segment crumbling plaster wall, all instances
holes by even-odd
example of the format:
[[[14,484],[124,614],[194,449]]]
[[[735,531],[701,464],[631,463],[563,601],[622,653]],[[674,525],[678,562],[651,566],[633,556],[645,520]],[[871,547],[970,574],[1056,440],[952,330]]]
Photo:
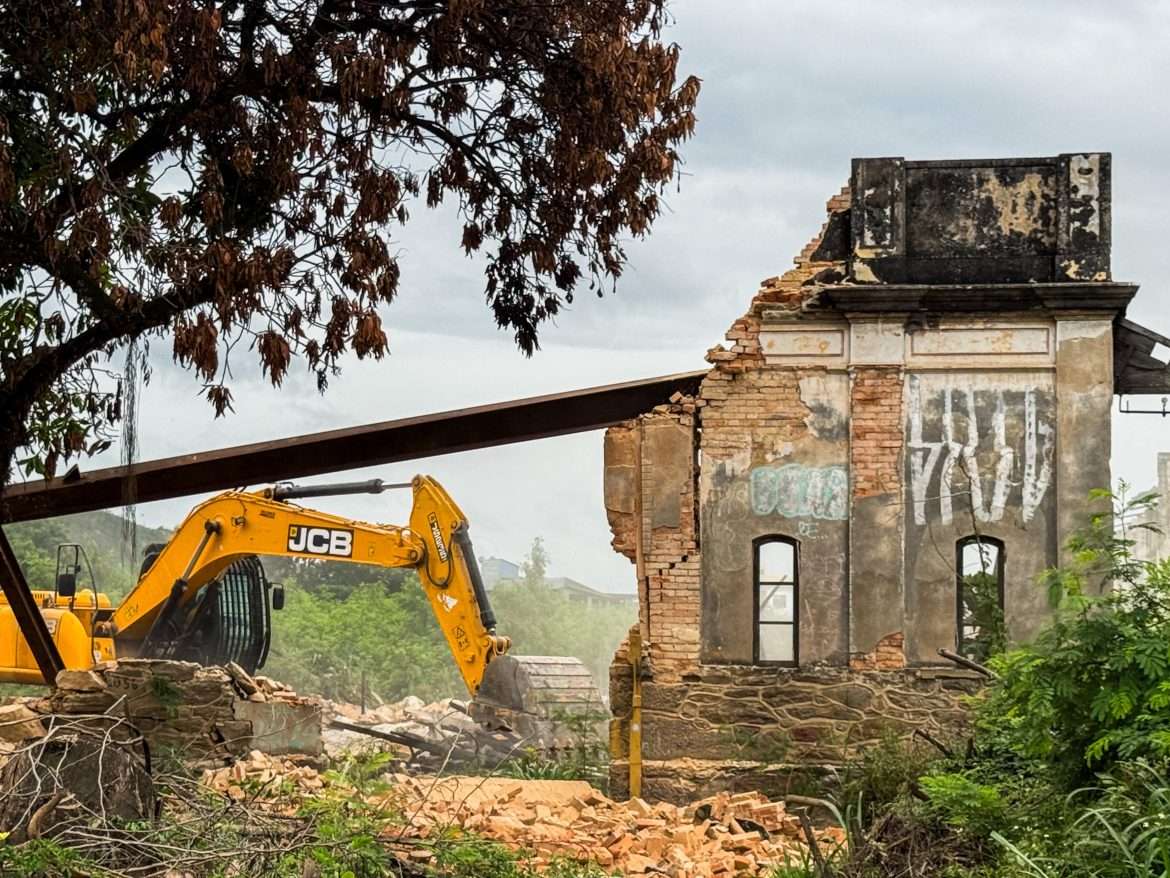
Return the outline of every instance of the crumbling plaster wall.
[[[789,370],[760,368],[736,373],[717,371],[703,383],[702,460],[699,503],[702,537],[702,660],[707,663],[752,664],[754,656],[754,573],[753,540],[776,533],[799,539],[799,585],[800,651],[802,662],[844,663],[848,648],[846,627],[848,518],[848,375],[813,368]]]
[[[635,563],[639,586],[639,625],[652,662],[663,678],[675,678],[698,661],[699,641],[699,557],[695,495],[696,455],[695,400],[678,396],[670,405],[663,405],[631,423],[608,429],[605,440],[605,498],[616,549]]]
[[[777,742],[796,761],[837,763],[876,738],[878,726],[954,728],[962,712],[959,695],[977,686],[970,676],[940,661],[936,650],[956,647],[956,541],[975,533],[1006,543],[1005,606],[1009,637],[1027,639],[1050,614],[1035,575],[1061,560],[1059,538],[1082,523],[1088,489],[1107,485],[1112,347],[1110,318],[1065,311],[928,316],[893,311],[850,313],[817,309],[819,289],[842,280],[849,268],[834,242],[850,202],[847,188],[828,202],[829,220],[783,276],[764,281],[747,312],[707,356],[712,365],[695,398],[679,398],[606,434],[606,503],[618,548],[637,564],[645,658],[643,726],[648,789],[667,797],[756,782],[769,759],[753,758],[736,741]],[[754,666],[753,540],[770,534],[794,538],[799,545],[799,668]],[[611,669],[612,712],[624,718],[631,703],[625,644]],[[625,774],[620,746],[612,777],[620,790]],[[850,678],[860,685],[842,702]]]

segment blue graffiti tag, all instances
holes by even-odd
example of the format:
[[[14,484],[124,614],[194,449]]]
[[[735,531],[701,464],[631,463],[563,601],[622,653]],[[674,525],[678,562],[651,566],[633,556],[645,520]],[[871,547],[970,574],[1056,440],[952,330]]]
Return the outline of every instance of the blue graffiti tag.
[[[848,511],[848,475],[844,466],[811,467],[799,464],[788,464],[781,466],[765,466],[754,468],[750,475],[752,511],[757,515],[767,515],[775,512],[786,517],[809,517],[825,520],[846,520]]]

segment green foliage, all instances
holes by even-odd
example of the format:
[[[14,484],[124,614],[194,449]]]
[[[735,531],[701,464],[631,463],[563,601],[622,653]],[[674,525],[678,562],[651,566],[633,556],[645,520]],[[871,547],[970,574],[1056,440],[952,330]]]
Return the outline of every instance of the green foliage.
[[[521,571],[524,583],[530,586],[538,586],[543,585],[546,576],[549,559],[542,537],[536,536],[528,554],[521,564]]]
[[[171,535],[166,529],[137,526],[138,557],[130,558],[129,547],[122,542],[123,518],[107,512],[92,512],[53,518],[8,524],[5,529],[27,580],[32,588],[51,590],[54,586],[58,544],[76,543],[82,546],[92,566],[93,582],[84,567],[78,583],[79,588],[92,588],[107,593],[115,603],[126,594],[137,580],[142,547],[155,542],[165,542]]]
[[[1085,801],[1063,832],[1052,826],[1053,831],[1014,839],[1007,833],[995,832],[991,836],[1004,852],[1002,874],[1032,878],[1164,878],[1170,874],[1170,785],[1164,772],[1140,762],[1121,765],[1113,774],[1101,776],[1101,787],[1080,790],[1073,798]]]
[[[1170,874],[1170,609],[1170,562],[1149,563],[1134,558],[1128,533],[1114,531],[1113,520],[1127,521],[1151,504],[1149,495],[1126,502],[1123,485],[1118,497],[1097,491],[1090,499],[1097,507],[1086,528],[1068,541],[1072,563],[1046,572],[1039,585],[1047,588],[1057,615],[1032,643],[990,659],[998,675],[978,702],[973,746],[964,758],[940,759],[912,784],[901,784],[888,808],[871,810],[862,826],[864,838],[842,872],[850,878],[937,874],[960,878],[1167,878]]]
[[[1100,878],[1121,878],[1170,875],[1170,781],[1166,772],[1144,763],[1131,763],[1102,778],[1103,784],[1097,801],[1081,815],[1076,824],[1078,838],[1077,853],[1084,862],[1093,863]]]
[[[373,565],[331,562],[310,558],[278,556],[264,556],[262,560],[269,581],[283,583],[290,582],[295,583],[311,594],[336,600],[344,600],[362,585],[377,584],[390,593],[396,593],[408,587],[417,587],[418,580],[408,568],[387,568]]]
[[[358,703],[362,697],[361,682],[364,671],[367,689],[373,698],[393,702],[411,693],[427,701],[465,693],[453,660],[417,579],[411,574],[408,587],[391,594],[378,582],[357,586],[341,601],[294,583],[286,584],[286,608],[273,614],[273,647],[264,672],[301,691],[318,693],[332,699]]]
[[[929,813],[948,826],[967,831],[979,837],[988,837],[997,827],[1002,826],[1007,816],[1007,805],[999,789],[994,785],[978,783],[963,773],[928,774],[917,781],[927,798],[926,806]]]
[[[492,605],[499,620],[500,633],[513,638],[512,652],[519,655],[565,655],[577,657],[587,666],[600,687],[605,690],[613,655],[622,639],[636,618],[636,607],[617,605],[586,605],[546,586],[518,582],[498,584],[491,592]]]
[[[1107,527],[1108,515],[1095,513],[1088,528],[1069,542],[1075,561],[1069,568],[1047,572],[1044,580],[1058,606],[1056,620],[1042,631],[1033,643],[996,658],[992,663],[999,676],[980,712],[980,725],[1020,755],[1050,762],[1071,784],[1089,779],[1091,770],[1109,770],[1117,761],[1144,758],[1160,762],[1170,757],[1170,562],[1140,562],[1131,556],[1133,541]],[[1122,496],[1115,511],[1120,517],[1149,504],[1146,496],[1127,504]],[[1101,595],[1100,588],[1110,580],[1114,588]]]
[[[12,878],[71,878],[80,874],[95,875],[110,874],[103,870],[97,869],[81,855],[50,840],[36,839],[17,846],[0,845],[0,874]]]
[[[906,740],[893,729],[888,729],[881,737],[877,745],[866,749],[860,758],[847,766],[844,774],[841,797],[844,807],[870,814],[872,818],[885,812],[892,803],[910,792],[917,778],[931,766],[932,754],[922,746]]]
[[[962,577],[961,584],[964,606],[971,624],[975,630],[974,635],[963,639],[961,652],[975,661],[985,663],[992,656],[1003,652],[1007,646],[1007,634],[1004,611],[1000,599],[1000,584],[998,578],[990,573],[979,571]]]
[[[412,694],[427,701],[467,694],[415,573],[407,572],[399,589],[392,584],[369,582],[352,588],[340,600],[332,595],[343,592],[294,581],[286,583],[286,609],[273,614],[272,652],[264,672],[300,690],[356,703],[360,700],[362,672],[372,701],[395,701]],[[492,593],[492,603],[500,622],[500,632],[512,637],[514,654],[576,656],[584,662],[602,688],[607,680],[609,663],[636,610],[630,607],[599,606],[587,607],[545,587],[516,583],[499,585]],[[315,573],[317,568],[303,568],[301,574]]]
[[[769,873],[768,878],[818,878],[818,870],[809,853],[803,852],[799,858],[794,855],[786,855],[786,862],[782,865],[776,867]]]
[[[386,793],[390,788],[384,776],[392,768],[396,758],[392,752],[373,750],[359,750],[347,753],[340,761],[335,761],[333,767],[325,772],[325,780],[335,784],[340,784],[353,789],[366,797]]]
[[[514,852],[500,844],[470,835],[462,835],[441,840],[435,847],[436,872],[442,878],[549,878],[605,878],[609,874],[595,864],[563,858],[555,859],[540,871],[530,864],[524,852]]]
[[[361,701],[363,672],[369,702],[395,701],[412,694],[427,701],[467,695],[448,648],[414,572],[344,564],[265,559],[270,578],[285,580],[286,607],[273,615],[272,651],[264,672],[300,690],[355,703]],[[620,606],[587,606],[548,588],[541,582],[500,583],[490,594],[502,633],[512,638],[514,654],[575,656],[583,661],[604,690],[613,653],[634,618],[636,608]],[[548,558],[538,537],[526,562],[526,569],[543,571]],[[574,763],[569,770],[586,771],[588,765]],[[525,770],[536,770],[530,760]]]

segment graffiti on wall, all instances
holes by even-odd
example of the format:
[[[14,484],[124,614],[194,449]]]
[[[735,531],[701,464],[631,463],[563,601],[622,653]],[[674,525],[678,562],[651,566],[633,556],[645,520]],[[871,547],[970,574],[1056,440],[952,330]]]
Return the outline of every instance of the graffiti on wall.
[[[1009,506],[1018,504],[1024,523],[1032,520],[1050,485],[1056,433],[1050,421],[1052,391],[1033,388],[1020,390],[952,388],[923,392],[916,377],[911,377],[908,398],[909,437],[907,443],[910,492],[915,524],[926,525],[928,507],[937,505],[939,519],[945,524],[952,523],[956,501],[965,514],[967,502],[979,522],[999,522]]]
[[[846,520],[848,512],[848,478],[845,466],[808,466],[793,463],[780,466],[763,466],[752,469],[750,480],[752,512],[757,516],[775,513],[792,518],[807,517],[826,520]]]

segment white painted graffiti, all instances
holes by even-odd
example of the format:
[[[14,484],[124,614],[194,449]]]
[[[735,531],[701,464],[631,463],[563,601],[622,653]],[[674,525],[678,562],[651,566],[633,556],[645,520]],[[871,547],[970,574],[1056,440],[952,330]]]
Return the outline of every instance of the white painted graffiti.
[[[909,484],[915,524],[926,525],[928,502],[937,501],[940,521],[949,525],[954,517],[954,498],[969,496],[972,511],[979,522],[997,522],[1002,520],[1014,487],[1019,486],[1022,521],[1031,522],[1051,482],[1055,437],[1054,428],[1039,414],[1037,398],[1043,391],[1023,389],[1023,410],[1016,409],[1009,414],[1022,417],[1022,482],[1017,473],[1017,451],[1008,442],[1009,408],[1004,390],[941,389],[940,441],[924,440],[924,401],[917,377],[911,377],[908,398],[909,430]],[[990,418],[990,453],[982,447],[976,394],[993,394],[994,401]],[[980,474],[980,451],[985,462],[992,461],[990,492]],[[956,429],[965,425],[964,436]]]
[[[767,515],[774,512],[791,518],[806,517],[827,520],[846,520],[848,511],[848,476],[844,466],[811,467],[799,464],[788,464],[781,466],[763,466],[752,469],[750,479],[752,512],[757,515]]]

